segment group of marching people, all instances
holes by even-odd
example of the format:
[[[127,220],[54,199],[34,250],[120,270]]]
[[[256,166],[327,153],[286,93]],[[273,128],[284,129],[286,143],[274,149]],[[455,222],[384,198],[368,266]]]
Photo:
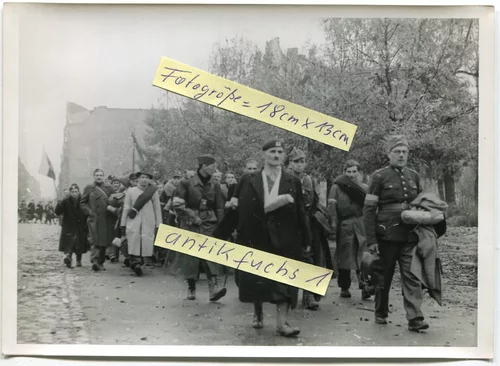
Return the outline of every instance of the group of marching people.
[[[57,217],[55,213],[53,204],[49,202],[44,206],[42,202],[38,202],[36,205],[34,200],[27,204],[25,200],[22,200],[18,208],[18,223],[26,223],[31,222],[36,223],[38,222],[46,224],[54,224]]]
[[[143,258],[153,257],[153,243],[157,228],[161,222],[161,210],[159,200],[159,189],[149,183],[152,178],[151,174],[139,172],[121,178],[110,176],[106,179],[103,170],[97,168],[93,173],[94,182],[84,188],[83,193],[75,183],[71,185],[68,196],[58,202],[55,213],[62,216],[62,227],[59,250],[65,253],[64,262],[68,268],[72,268],[72,255],[76,254],[76,266],[81,267],[81,255],[90,250],[92,270],[97,272],[105,270],[104,264],[106,260],[117,262],[122,254],[124,264],[134,270],[137,275],[142,275]]]
[[[351,158],[345,162],[342,174],[334,181],[329,193],[326,206],[321,204],[311,177],[305,173],[307,154],[294,147],[287,155],[281,140],[267,141],[262,148],[262,169],[254,158],[245,162],[244,174],[237,179],[235,172],[227,172],[223,180],[214,157],[209,154],[199,155],[197,170],[175,173],[170,180],[160,185],[149,172],[138,172],[125,178],[107,177],[101,169],[94,170],[94,183],[85,187],[82,195],[77,185],[72,185],[68,197],[58,203],[56,213],[63,216],[60,250],[66,253],[64,261],[68,267],[72,266],[72,253],[77,255],[77,266],[81,266],[81,255],[90,249],[93,271],[103,271],[105,260],[116,261],[121,253],[125,262],[138,276],[143,275],[144,259],[159,255],[154,242],[160,223],[166,224],[267,252],[334,270],[342,298],[351,297],[351,271],[355,271],[362,300],[375,296],[375,323],[387,325],[389,294],[396,263],[399,263],[405,308],[410,330],[417,331],[429,328],[420,309],[424,287],[440,304],[441,298],[439,262],[436,240],[446,229],[446,204],[433,194],[424,193],[419,174],[406,167],[410,145],[405,137],[397,135],[386,139],[389,166],[372,173],[369,185],[361,183],[360,164]],[[298,305],[298,288],[242,271],[236,271],[235,279],[238,287],[240,301],[254,305],[253,329],[264,327],[263,302],[274,303],[277,308],[277,334],[286,337],[296,336],[301,331],[289,324],[288,313]],[[219,278],[229,272],[222,265],[177,252],[170,260],[160,251],[171,273],[183,275],[187,283],[187,300],[196,300],[196,285],[202,271],[207,277],[210,301],[219,301],[228,291],[219,285]],[[303,291],[302,304],[307,309],[318,310],[321,296]],[[331,255],[330,242],[335,242],[335,255]]]

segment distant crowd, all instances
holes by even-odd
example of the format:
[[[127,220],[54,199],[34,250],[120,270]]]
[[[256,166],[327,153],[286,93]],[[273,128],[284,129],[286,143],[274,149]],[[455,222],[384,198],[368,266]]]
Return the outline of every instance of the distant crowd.
[[[55,213],[53,204],[50,202],[44,205],[40,200],[35,206],[35,201],[33,200],[27,204],[25,200],[22,200],[18,207],[18,222],[21,223],[37,223],[37,222],[51,225],[57,223],[58,221],[57,215]]]

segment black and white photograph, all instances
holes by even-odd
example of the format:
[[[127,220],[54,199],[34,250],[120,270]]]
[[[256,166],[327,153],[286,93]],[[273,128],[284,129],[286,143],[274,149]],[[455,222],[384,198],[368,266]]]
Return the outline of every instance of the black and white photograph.
[[[138,345],[150,355],[177,356],[189,354],[187,346],[208,346],[199,355],[221,352],[227,346],[238,346],[232,357],[275,357],[277,348],[285,357],[319,357],[388,356],[392,352],[399,357],[493,357],[493,179],[487,175],[493,173],[493,9],[488,7],[448,8],[255,5],[135,5],[4,4],[4,88],[3,179],[3,349],[11,354],[102,355],[131,356]],[[319,141],[274,125],[157,87],[153,83],[162,56],[356,126],[348,152]],[[288,284],[154,245],[163,224],[334,271],[324,296]]]

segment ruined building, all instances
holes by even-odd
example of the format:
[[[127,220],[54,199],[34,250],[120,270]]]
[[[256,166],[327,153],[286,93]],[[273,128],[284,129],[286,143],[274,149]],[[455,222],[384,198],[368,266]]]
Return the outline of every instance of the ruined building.
[[[18,202],[24,200],[27,202],[33,200],[37,201],[41,199],[41,193],[40,184],[28,171],[22,162],[20,156],[18,159]]]
[[[82,190],[88,184],[92,183],[92,173],[97,168],[103,169],[106,177],[111,174],[121,176],[129,173],[137,168],[137,158],[134,159],[134,148],[131,132],[134,132],[139,142],[142,142],[146,130],[145,119],[148,110],[138,109],[118,109],[102,106],[89,110],[74,103],[68,102],[67,107],[66,124],[64,134],[64,139],[58,190],[60,194],[73,183],[77,183]],[[135,159],[135,167],[132,166]]]

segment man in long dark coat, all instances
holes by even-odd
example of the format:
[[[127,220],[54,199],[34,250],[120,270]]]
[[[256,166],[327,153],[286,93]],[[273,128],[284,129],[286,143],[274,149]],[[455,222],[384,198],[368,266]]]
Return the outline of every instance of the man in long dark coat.
[[[319,206],[319,200],[315,192],[312,179],[309,175],[305,173],[306,164],[306,154],[301,150],[294,147],[288,157],[288,166],[291,173],[300,179],[304,198],[305,209],[308,219],[309,231],[311,238],[311,251],[304,256],[304,261],[307,263],[332,269],[333,266],[328,243],[328,237],[331,231],[330,225],[328,225],[328,216],[326,208],[321,209]],[[303,291],[303,306],[310,310],[317,310],[319,307],[319,302],[320,296],[307,291]],[[323,220],[318,220],[321,216]]]
[[[38,221],[40,221],[41,224],[42,222],[44,212],[44,208],[42,203],[40,202],[39,202],[36,207],[36,210],[35,223]]]
[[[302,260],[303,251],[310,249],[310,237],[307,228],[307,221],[301,183],[299,179],[283,169],[284,151],[281,141],[273,140],[264,144],[263,149],[265,162],[263,170],[246,174],[241,178],[231,202],[237,213],[237,222],[230,222],[237,227],[237,243],[243,245],[274,254],[296,260]],[[288,315],[290,308],[294,309],[297,305],[298,297],[298,288],[281,283],[242,271],[239,274],[239,299],[243,302],[249,302],[254,304],[254,316],[252,326],[257,329],[263,327],[263,302],[269,302],[277,305],[277,333],[282,336],[291,337],[300,334],[300,329],[291,327],[288,322]],[[226,227],[215,233],[214,237],[219,235],[225,236],[232,231],[232,227]]]
[[[180,228],[205,235],[211,236],[223,215],[224,205],[220,184],[211,179],[217,168],[216,160],[212,155],[206,154],[198,157],[199,168],[194,175],[181,181],[173,195],[174,206],[178,217]],[[209,301],[216,301],[226,295],[226,289],[218,289],[218,276],[224,275],[224,267],[215,263],[184,254],[177,253],[171,268],[172,273],[181,272],[184,276],[188,283],[188,300],[194,300],[196,296],[196,282],[199,276],[201,266],[206,274],[209,287]]]
[[[100,169],[96,169],[93,174],[94,178],[94,183],[85,187],[81,200],[81,207],[88,216],[87,220],[89,232],[89,240],[91,247],[91,254],[92,270],[95,271],[105,270],[104,266],[105,256],[107,246],[111,245],[113,238],[113,225],[114,223],[112,215],[108,212],[108,198],[113,192],[112,187],[104,182],[104,172]]]
[[[19,223],[26,223],[27,217],[27,206],[24,200],[23,199],[19,206],[18,210],[19,218]]]
[[[351,294],[349,290],[351,286],[351,270],[355,270],[358,280],[358,286],[362,291],[362,298],[367,299],[371,296],[369,291],[361,274],[361,263],[366,247],[366,236],[363,221],[363,207],[366,195],[367,186],[360,181],[360,164],[352,159],[348,159],[344,165],[344,173],[336,179],[330,191],[328,198],[328,206],[334,231],[333,235],[336,242],[335,262],[337,273],[338,285],[341,289],[340,296],[344,298],[350,298]]]
[[[28,217],[28,221],[30,221],[35,218],[35,210],[36,210],[34,201],[32,201],[28,204],[27,215],[28,213],[27,219]]]

